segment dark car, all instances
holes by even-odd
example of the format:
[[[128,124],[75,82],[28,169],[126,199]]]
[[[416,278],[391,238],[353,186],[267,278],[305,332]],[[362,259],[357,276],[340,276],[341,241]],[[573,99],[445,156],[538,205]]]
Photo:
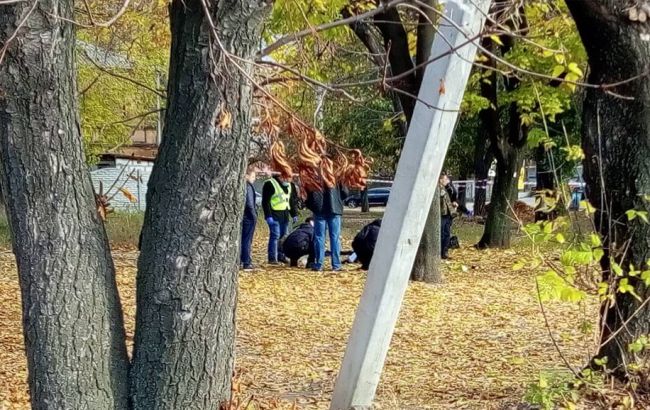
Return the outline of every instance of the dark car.
[[[368,190],[368,202],[370,206],[386,206],[390,193],[390,188],[373,188]],[[351,208],[355,208],[362,204],[362,198],[360,194],[348,196],[344,202],[347,207]]]

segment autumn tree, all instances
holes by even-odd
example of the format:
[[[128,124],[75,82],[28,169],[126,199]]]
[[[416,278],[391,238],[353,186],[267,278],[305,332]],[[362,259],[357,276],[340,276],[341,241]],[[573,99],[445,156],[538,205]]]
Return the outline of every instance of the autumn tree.
[[[649,270],[650,248],[650,226],[646,222],[650,206],[650,85],[648,78],[650,60],[649,24],[647,20],[650,3],[646,1],[626,1],[600,0],[590,2],[567,0],[567,4],[575,21],[588,55],[590,71],[587,82],[594,85],[586,88],[583,110],[582,146],[585,154],[584,172],[588,190],[588,198],[596,209],[594,221],[605,245],[605,250],[601,263],[604,280],[616,290],[613,303],[606,303],[601,311],[604,329],[598,356],[607,358],[607,367],[622,377],[628,376],[632,364],[647,360],[647,350],[631,348],[639,338],[650,333],[650,309],[646,302],[650,294],[648,287],[650,273],[640,276],[635,270]]]
[[[0,5],[0,30],[2,37],[0,76],[0,146],[2,184],[22,291],[24,331],[33,408],[108,408],[125,409],[218,408],[230,399],[233,360],[238,241],[242,203],[243,177],[248,149],[252,92],[250,60],[257,47],[263,21],[270,10],[270,3],[262,0],[243,2],[231,0],[175,0],[170,3],[171,45],[167,111],[160,153],[150,179],[137,278],[137,310],[134,353],[129,369],[122,316],[106,234],[98,214],[84,158],[77,114],[74,42],[74,16],[72,0],[43,0]]]
[[[106,233],[95,207],[93,190],[83,154],[76,99],[76,82],[74,64],[74,26],[63,19],[73,20],[73,2],[68,0],[43,0],[34,3],[22,2],[0,6],[0,30],[2,38],[0,73],[0,146],[2,187],[18,270],[23,306],[23,326],[28,363],[30,392],[33,408],[127,408],[128,385],[127,381],[128,363],[123,320]]]

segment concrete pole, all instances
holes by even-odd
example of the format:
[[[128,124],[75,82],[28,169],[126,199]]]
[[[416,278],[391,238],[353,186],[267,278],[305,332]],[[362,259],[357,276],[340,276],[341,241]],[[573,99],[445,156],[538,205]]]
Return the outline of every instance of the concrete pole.
[[[447,0],[443,17],[440,21],[439,32],[433,41],[431,57],[444,56],[427,66],[412,120],[398,166],[390,198],[386,210],[365,286],[356,315],[336,385],[330,410],[366,409],[371,406],[380,377],[424,226],[455,124],[480,39],[475,37],[481,32],[491,0]]]

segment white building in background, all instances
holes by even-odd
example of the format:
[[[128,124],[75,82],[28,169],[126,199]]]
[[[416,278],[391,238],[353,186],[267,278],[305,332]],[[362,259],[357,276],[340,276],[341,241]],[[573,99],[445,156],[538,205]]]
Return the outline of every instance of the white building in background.
[[[146,200],[147,186],[158,150],[157,144],[146,143],[148,130],[139,130],[131,137],[135,144],[102,154],[99,162],[91,172],[91,178],[95,192],[105,194],[109,198],[110,208],[119,212],[143,212],[146,207]],[[139,137],[144,137],[145,141],[138,141]]]

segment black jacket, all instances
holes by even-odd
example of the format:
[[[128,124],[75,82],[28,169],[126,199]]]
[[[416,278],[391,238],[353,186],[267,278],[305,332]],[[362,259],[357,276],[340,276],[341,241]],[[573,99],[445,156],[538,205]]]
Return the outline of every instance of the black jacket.
[[[257,219],[256,198],[256,193],[254,187],[251,183],[247,181],[245,187],[246,191],[245,204],[243,219],[247,221],[254,221]]]
[[[453,184],[454,183],[450,181],[445,187],[446,192],[447,191],[449,198],[451,202],[457,202],[458,198],[458,192],[456,188]]]
[[[343,203],[349,192],[340,184],[333,188],[324,187],[322,191],[314,191],[308,193],[306,204],[307,208],[317,216],[322,216],[343,215]]]
[[[285,255],[290,258],[298,258],[311,253],[313,245],[314,228],[308,223],[303,223],[286,237],[283,243],[282,250]]]
[[[271,199],[275,192],[273,185],[270,181],[266,181],[263,186],[262,199],[262,206],[265,219],[270,216],[277,221],[282,222],[288,222],[290,217],[294,217],[298,215],[297,198],[297,191],[295,185],[291,182],[290,209],[287,211],[272,211],[270,203]],[[278,182],[285,193],[288,192],[288,187],[283,185],[279,177],[274,177]]]
[[[380,219],[376,219],[371,223],[363,227],[355,237],[352,243],[352,248],[357,255],[361,263],[363,268],[367,269],[374,252],[375,247],[380,229],[382,220]]]

